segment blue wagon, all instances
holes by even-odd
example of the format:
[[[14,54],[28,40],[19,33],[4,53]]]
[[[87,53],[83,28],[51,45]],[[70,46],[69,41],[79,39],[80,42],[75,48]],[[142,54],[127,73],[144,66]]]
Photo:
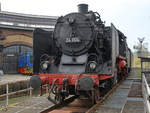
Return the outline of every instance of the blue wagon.
[[[18,62],[18,72],[22,74],[32,74],[33,72],[33,53],[22,53],[19,55]]]

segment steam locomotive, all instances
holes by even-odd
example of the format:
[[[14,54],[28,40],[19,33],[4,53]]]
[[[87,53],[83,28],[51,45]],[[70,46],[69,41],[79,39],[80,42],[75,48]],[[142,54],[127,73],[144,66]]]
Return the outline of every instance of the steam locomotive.
[[[131,58],[132,56],[131,51],[128,47],[126,40],[126,36],[113,25],[109,26],[105,26],[104,22],[101,19],[99,13],[91,11],[88,11],[88,4],[78,4],[78,12],[65,15],[58,18],[55,27],[54,31],[49,32],[42,29],[35,29],[33,35],[33,40],[34,58],[33,69],[35,76],[32,76],[30,80],[30,85],[34,88],[38,88],[48,83],[49,87],[49,95],[48,99],[55,103],[61,102],[70,95],[83,95],[91,99],[93,104],[97,102],[101,96],[101,92],[106,89],[109,89],[120,80],[124,78],[131,69]],[[55,96],[50,96],[51,93]]]

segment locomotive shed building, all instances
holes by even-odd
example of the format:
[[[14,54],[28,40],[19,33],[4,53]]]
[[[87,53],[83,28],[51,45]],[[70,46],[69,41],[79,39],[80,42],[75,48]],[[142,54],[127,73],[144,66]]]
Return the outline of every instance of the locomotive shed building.
[[[0,66],[3,69],[4,73],[18,73],[17,70],[17,66],[18,56],[21,52],[22,53],[32,52],[32,34],[34,29],[37,28],[41,28],[50,31],[54,29],[54,26],[58,17],[54,16],[33,15],[29,14],[24,14],[9,12],[4,11],[0,11],[0,35],[1,37],[5,37],[5,40],[0,40],[0,45],[1,49],[3,46],[3,51],[0,52]]]

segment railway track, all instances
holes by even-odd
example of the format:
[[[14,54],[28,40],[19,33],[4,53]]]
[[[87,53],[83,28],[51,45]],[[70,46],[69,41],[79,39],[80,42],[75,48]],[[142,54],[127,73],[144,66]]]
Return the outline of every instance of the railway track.
[[[59,104],[53,105],[47,109],[40,112],[41,113],[93,113],[99,105],[101,105],[107,98],[108,97],[115,91],[122,82],[124,80],[122,80],[118,83],[109,91],[96,103],[98,104],[92,105],[89,99],[79,98],[78,98],[75,96],[73,96],[65,100],[63,103]]]

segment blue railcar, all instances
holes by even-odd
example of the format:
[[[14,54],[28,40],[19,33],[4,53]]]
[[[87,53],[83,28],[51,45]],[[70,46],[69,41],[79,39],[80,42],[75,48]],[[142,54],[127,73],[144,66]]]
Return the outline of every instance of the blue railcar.
[[[19,55],[18,62],[18,72],[22,74],[32,74],[33,72],[33,53],[22,53]]]

